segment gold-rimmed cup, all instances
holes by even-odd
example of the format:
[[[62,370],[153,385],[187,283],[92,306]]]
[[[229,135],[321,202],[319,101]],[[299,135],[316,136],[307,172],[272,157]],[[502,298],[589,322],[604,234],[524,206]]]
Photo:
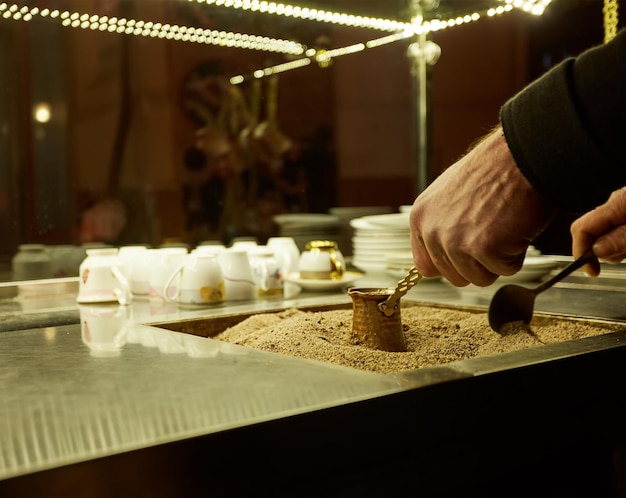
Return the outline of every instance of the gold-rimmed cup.
[[[345,260],[335,241],[327,240],[313,240],[308,242],[304,250],[300,256],[298,266],[300,278],[305,279],[339,280],[343,278],[345,267]]]

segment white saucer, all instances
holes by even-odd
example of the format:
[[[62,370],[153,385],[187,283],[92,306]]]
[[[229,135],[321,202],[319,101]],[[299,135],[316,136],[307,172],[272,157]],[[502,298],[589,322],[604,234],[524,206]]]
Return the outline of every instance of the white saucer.
[[[372,227],[387,228],[409,230],[409,213],[394,213],[390,214],[384,214],[364,216],[359,219],[365,223]]]
[[[347,286],[364,276],[362,273],[356,272],[345,272],[342,278],[333,280],[309,279],[304,279],[300,278],[299,273],[291,273],[285,276],[284,281],[295,284],[306,290],[323,292],[326,291],[337,290]]]
[[[395,235],[408,234],[410,231],[409,227],[403,227],[391,225],[386,226],[374,224],[362,218],[355,218],[349,221],[349,225],[359,233],[363,235],[371,236],[378,236]]]

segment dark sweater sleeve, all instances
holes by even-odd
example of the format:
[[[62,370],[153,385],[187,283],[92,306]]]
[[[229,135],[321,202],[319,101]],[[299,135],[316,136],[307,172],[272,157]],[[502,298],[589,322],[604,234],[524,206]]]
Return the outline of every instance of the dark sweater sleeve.
[[[604,202],[610,193],[626,184],[626,30],[622,30],[611,42],[589,50],[577,57],[568,59],[556,66],[504,104],[500,113],[500,119],[508,145],[519,168],[537,191],[561,210],[573,212],[584,212]]]

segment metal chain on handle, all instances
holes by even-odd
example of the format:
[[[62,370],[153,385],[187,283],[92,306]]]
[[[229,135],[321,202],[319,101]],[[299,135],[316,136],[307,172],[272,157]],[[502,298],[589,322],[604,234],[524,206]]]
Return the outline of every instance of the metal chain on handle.
[[[418,283],[422,276],[415,267],[412,267],[406,277],[398,282],[393,294],[389,296],[386,300],[378,304],[378,309],[387,316],[391,316],[398,309],[398,302],[402,296],[403,296],[414,286]]]
[[[604,37],[604,43],[607,43],[615,37],[617,32],[618,20],[618,0],[604,0],[603,9]]]

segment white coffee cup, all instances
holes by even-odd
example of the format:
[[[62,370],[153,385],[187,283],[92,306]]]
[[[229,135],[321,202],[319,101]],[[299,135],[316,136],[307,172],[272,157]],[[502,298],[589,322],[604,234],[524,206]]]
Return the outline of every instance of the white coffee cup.
[[[254,240],[249,240],[243,239],[245,240],[237,240],[233,242],[230,248],[234,250],[244,250],[248,251],[257,247],[258,247],[258,243]]]
[[[131,292],[134,292],[135,283],[134,285],[136,270],[141,260],[147,256],[148,247],[141,245],[121,246],[118,251],[118,258],[122,261],[124,269],[124,273],[131,287]]]
[[[150,290],[150,278],[152,271],[152,267],[159,254],[159,249],[148,249],[136,262],[132,273],[131,290],[134,295],[148,297]]]
[[[284,275],[298,272],[300,253],[298,246],[293,237],[284,236],[268,237],[267,247],[273,250],[276,258],[281,266]]]
[[[218,254],[227,249],[223,244],[208,244],[206,245],[200,245],[193,249],[191,253],[214,254]]]
[[[149,293],[150,300],[154,302],[163,302],[167,301],[167,296],[165,292],[165,288],[171,275],[185,262],[188,252],[185,247],[166,247],[157,249],[151,253],[150,264],[150,271],[149,282],[150,286]],[[167,292],[173,293],[177,293],[177,286],[171,285]]]
[[[282,294],[283,288],[283,278],[281,266],[274,254],[272,250],[266,247],[260,246],[255,249],[249,251],[249,258],[254,280],[258,288],[258,292],[260,296],[265,296]]]
[[[123,305],[131,304],[132,296],[129,283],[124,274],[123,265],[117,255],[119,251],[115,248],[87,249],[87,256],[80,266],[79,271],[79,290],[77,298],[77,302],[81,303],[118,302]]]
[[[91,356],[118,356],[123,346],[126,344],[128,332],[128,326],[130,322],[130,308],[126,306],[114,305],[97,304],[95,305],[79,305],[80,318],[81,322],[81,334],[83,343],[89,348]]]
[[[337,246],[336,242],[327,240],[314,240],[308,242],[305,249],[300,255],[298,268],[301,279],[313,279],[338,280],[342,279],[345,267],[345,260],[341,252]]]
[[[166,283],[164,294],[169,301],[177,301],[182,304],[198,305],[222,302],[225,298],[225,287],[224,278],[217,254],[196,252],[186,256],[186,261],[175,270]],[[175,291],[171,292],[170,287],[175,287]]]
[[[257,286],[254,279],[247,250],[237,250],[232,248],[224,251],[219,254],[219,261],[224,275],[225,287],[225,301],[250,300],[257,298]]]

